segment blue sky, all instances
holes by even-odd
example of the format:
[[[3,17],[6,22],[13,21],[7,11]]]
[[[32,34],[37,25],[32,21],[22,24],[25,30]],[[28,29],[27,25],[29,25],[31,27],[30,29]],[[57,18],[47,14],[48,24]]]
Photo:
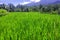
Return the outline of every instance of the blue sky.
[[[22,4],[22,5],[27,4],[33,2],[37,2],[41,1],[43,3],[47,3],[56,1],[58,0],[0,0],[0,4],[3,3],[7,4],[10,3],[15,4],[13,5]]]

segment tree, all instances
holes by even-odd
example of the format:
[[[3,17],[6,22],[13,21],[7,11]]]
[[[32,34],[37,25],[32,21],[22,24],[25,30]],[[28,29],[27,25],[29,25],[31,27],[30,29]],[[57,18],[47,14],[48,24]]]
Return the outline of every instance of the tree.
[[[0,9],[5,9],[6,5],[4,4],[0,4]]]
[[[51,8],[47,7],[49,6],[46,6],[42,7],[41,11],[42,9],[42,12],[51,12]]]
[[[29,8],[24,8],[24,12],[29,12]]]
[[[36,6],[33,6],[32,9],[33,12],[38,12],[39,10],[40,9]]]
[[[44,6],[40,4],[39,6],[39,10],[40,9]]]
[[[59,8],[58,4],[56,4],[52,6],[52,10],[55,11],[59,9]]]
[[[12,4],[8,4],[8,10],[9,12],[13,12],[15,8],[16,7]]]
[[[25,6],[18,4],[16,7],[16,9],[20,9],[21,13],[22,11],[23,13]]]
[[[58,10],[58,14],[60,14],[60,7]]]

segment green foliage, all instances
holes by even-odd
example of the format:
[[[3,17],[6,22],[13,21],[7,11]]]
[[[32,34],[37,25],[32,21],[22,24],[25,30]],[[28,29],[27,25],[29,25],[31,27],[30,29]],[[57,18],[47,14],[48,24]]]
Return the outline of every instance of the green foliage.
[[[60,14],[60,7],[58,10],[58,14]]]
[[[58,14],[58,11],[52,11],[52,14]]]
[[[57,11],[59,15],[60,13],[59,11],[58,11],[60,7],[60,4],[56,4],[44,5],[39,4],[41,5],[39,5],[29,6],[17,4],[19,5],[15,6],[14,5],[10,3],[11,4],[5,5],[7,4],[0,4],[0,9],[5,9],[9,12],[50,12],[54,11],[52,12]],[[1,5],[2,5],[2,6],[1,7]]]
[[[41,14],[38,12],[10,12],[12,13],[8,15],[3,17],[0,17],[0,40],[60,40],[60,16],[58,15],[45,14]]]
[[[0,9],[0,16],[6,15],[8,12],[6,10],[2,9]]]

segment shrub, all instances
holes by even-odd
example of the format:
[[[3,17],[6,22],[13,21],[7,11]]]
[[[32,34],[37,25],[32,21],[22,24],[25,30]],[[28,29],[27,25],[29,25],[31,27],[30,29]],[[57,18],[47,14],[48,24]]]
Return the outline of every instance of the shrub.
[[[8,13],[7,10],[1,9],[0,10],[0,16],[6,15]]]
[[[58,12],[56,11],[52,11],[52,14],[58,14]]]

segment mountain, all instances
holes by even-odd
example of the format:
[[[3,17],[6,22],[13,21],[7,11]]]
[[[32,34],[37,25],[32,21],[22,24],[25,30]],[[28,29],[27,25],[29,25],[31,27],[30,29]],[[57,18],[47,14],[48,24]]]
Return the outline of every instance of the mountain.
[[[42,0],[38,2],[31,2],[32,3],[24,4],[28,6],[35,6],[35,5],[37,6],[38,5],[42,4],[42,5],[49,5],[49,4],[60,4],[60,1],[57,0],[54,0],[52,1],[52,0]],[[20,3],[16,3],[17,4],[13,3],[15,6]],[[9,4],[9,3],[6,3],[6,4]],[[27,3],[26,1],[25,3]],[[3,2],[2,2],[3,3]],[[5,2],[4,2],[5,3]],[[1,3],[0,3],[1,4]]]
[[[32,2],[28,4],[25,5],[29,6],[36,6],[41,4],[40,1],[38,2]]]
[[[36,6],[41,4],[44,5],[56,4],[60,4],[60,1],[51,2],[49,3],[50,2],[45,3],[40,1],[39,2],[35,2],[37,3],[33,2],[25,5],[32,6]]]
[[[60,1],[55,1],[57,2],[51,3],[54,4],[60,4]]]

